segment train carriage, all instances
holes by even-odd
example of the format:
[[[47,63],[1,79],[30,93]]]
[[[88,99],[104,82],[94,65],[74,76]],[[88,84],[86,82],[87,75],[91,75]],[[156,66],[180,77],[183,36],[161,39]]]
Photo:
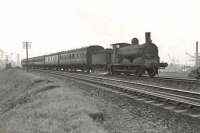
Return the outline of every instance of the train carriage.
[[[58,68],[59,60],[59,53],[55,53],[47,55],[44,56],[45,62],[44,67],[50,69],[57,69]]]
[[[94,71],[98,71],[96,70],[101,71],[107,71],[107,68],[108,64],[111,64],[111,61],[112,49],[103,49],[105,50],[101,50],[96,52],[92,54],[92,70]]]
[[[28,67],[34,68],[38,68],[43,66],[45,62],[44,57],[45,56],[36,56],[38,57],[33,57],[28,59]],[[24,61],[23,59],[21,63],[23,67],[26,67],[27,63],[27,61],[25,58]]]
[[[33,67],[38,68],[39,68],[43,66],[44,66],[45,62],[45,57],[43,56],[37,56],[39,57],[34,57],[32,67],[35,68]]]
[[[101,50],[105,49],[101,46],[95,45],[91,46],[85,47],[84,48],[76,49],[68,51],[61,52],[59,56],[60,58],[59,63],[60,63],[59,65],[61,69],[76,71],[78,70],[87,71],[89,72],[91,70],[92,66],[92,54],[100,50]]]
[[[27,59],[23,59],[22,61],[21,59],[21,63],[22,67],[26,67],[27,64],[25,63],[27,63],[26,60]]]

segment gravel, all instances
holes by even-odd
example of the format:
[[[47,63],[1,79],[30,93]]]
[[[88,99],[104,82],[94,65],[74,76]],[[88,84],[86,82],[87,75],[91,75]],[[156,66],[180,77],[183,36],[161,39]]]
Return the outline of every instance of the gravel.
[[[92,97],[97,100],[93,100],[94,104],[96,104],[100,110],[101,108],[103,113],[104,113],[105,117],[104,125],[107,130],[112,133],[199,133],[200,129],[199,125],[200,121],[199,119],[190,118],[190,117],[174,113],[164,109],[158,107],[154,107],[150,105],[139,102],[129,98],[126,98],[117,94],[115,94],[96,88],[96,89],[86,86],[81,86],[81,90],[85,90],[84,94],[88,97]]]

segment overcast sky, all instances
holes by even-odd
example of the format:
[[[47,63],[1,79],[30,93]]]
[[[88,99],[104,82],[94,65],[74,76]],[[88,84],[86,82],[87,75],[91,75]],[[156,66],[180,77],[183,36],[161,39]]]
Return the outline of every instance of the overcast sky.
[[[0,48],[8,52],[20,53],[21,57],[25,57],[25,52],[22,48],[22,42],[27,40],[32,42],[30,56],[35,56],[65,50],[96,44],[109,48],[111,43],[122,42],[129,42],[134,37],[138,37],[142,44],[144,41],[144,34],[147,30],[152,33],[152,40],[159,48],[159,52],[161,60],[169,62],[170,58],[174,57],[181,63],[186,63],[189,58],[184,54],[187,52],[193,54],[195,49],[195,41],[200,41],[200,0],[0,0]]]

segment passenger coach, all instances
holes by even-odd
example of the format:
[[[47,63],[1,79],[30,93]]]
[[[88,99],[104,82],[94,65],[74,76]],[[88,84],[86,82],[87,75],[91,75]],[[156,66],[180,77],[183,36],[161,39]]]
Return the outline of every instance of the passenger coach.
[[[91,46],[78,49],[76,49],[68,51],[60,52],[59,55],[59,69],[63,69],[69,71],[67,70],[74,71],[78,70],[85,71],[89,72],[92,68],[92,54],[100,50],[101,50],[105,49],[101,46],[95,45]]]
[[[92,55],[98,51],[104,50],[103,46],[93,45],[92,46],[84,47],[83,48],[66,51],[64,51],[47,55],[30,58],[29,57],[28,67],[35,68],[39,67],[47,69],[56,69],[56,70],[60,69],[68,71],[77,71],[77,70],[90,72],[92,68]],[[26,59],[22,60],[22,66],[25,67],[26,65]]]

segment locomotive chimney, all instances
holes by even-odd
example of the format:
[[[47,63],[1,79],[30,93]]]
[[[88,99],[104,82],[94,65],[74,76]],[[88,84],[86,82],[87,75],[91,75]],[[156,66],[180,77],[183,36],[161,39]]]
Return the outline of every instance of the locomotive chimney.
[[[152,43],[151,36],[151,32],[146,32],[145,35],[146,43]]]

